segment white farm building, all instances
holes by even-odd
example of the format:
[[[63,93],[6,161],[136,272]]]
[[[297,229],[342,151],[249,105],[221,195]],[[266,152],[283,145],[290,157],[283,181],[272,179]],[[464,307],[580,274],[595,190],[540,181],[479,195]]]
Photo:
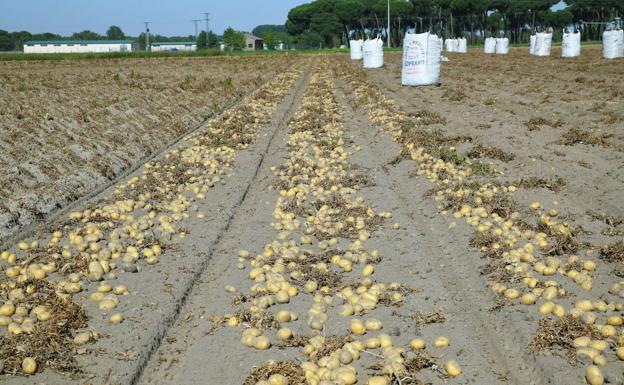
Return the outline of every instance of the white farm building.
[[[196,42],[155,42],[151,44],[151,52],[172,51],[197,51],[197,46]]]
[[[24,43],[24,53],[85,53],[122,52],[129,52],[138,50],[139,47],[137,42],[126,40],[54,40],[52,41],[28,41]]]

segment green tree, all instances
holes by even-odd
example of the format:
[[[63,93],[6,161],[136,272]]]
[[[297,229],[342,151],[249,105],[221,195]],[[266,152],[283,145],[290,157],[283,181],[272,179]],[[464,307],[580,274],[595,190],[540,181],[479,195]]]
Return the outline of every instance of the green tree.
[[[276,48],[279,42],[279,38],[277,34],[273,32],[268,32],[263,35],[264,42],[268,48],[268,49],[273,50]]]
[[[11,51],[15,49],[15,45],[11,38],[10,34],[6,31],[2,30],[0,30],[0,51]]]
[[[103,38],[104,37],[95,32],[87,30],[86,30],[79,32],[75,33],[72,35],[72,39],[79,40],[99,40]]]
[[[199,50],[208,48],[207,47],[206,38],[206,33],[205,31],[201,31],[198,35],[196,42],[198,51]]]
[[[253,29],[251,33],[256,36],[263,38],[265,38],[265,34],[270,33],[277,34],[282,33],[286,33],[287,31],[285,25],[272,25],[269,24],[265,25],[261,25],[257,26]]]
[[[106,33],[107,38],[110,40],[123,40],[125,39],[125,35],[121,28],[113,25],[109,27]]]
[[[229,49],[234,50],[242,50],[245,46],[245,35],[241,32],[237,31],[230,27],[229,27],[224,31],[223,38],[223,42]]]
[[[208,34],[208,48],[214,48],[218,47],[219,41],[219,37],[213,31],[209,31]]]
[[[305,32],[305,33],[298,35],[296,39],[296,44],[299,49],[311,49],[309,48],[316,49],[322,46],[324,40],[322,36],[316,32]]]

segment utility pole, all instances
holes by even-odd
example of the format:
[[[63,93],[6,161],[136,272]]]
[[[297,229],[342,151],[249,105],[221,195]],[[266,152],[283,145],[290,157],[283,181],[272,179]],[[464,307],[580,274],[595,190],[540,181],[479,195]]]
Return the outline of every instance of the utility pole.
[[[146,35],[145,40],[146,38],[145,47],[146,51],[150,52],[150,35],[149,24],[152,22],[144,22],[145,26],[145,33]]]
[[[197,41],[198,35],[198,22],[202,21],[200,20],[192,20],[193,24],[194,22],[195,32],[195,37]]]
[[[209,21],[210,13],[204,13],[206,28],[206,46],[208,49],[209,45],[209,40],[208,36],[209,32]]]
[[[388,18],[387,33],[387,47],[390,48],[390,0],[388,0],[387,3],[387,14]]]

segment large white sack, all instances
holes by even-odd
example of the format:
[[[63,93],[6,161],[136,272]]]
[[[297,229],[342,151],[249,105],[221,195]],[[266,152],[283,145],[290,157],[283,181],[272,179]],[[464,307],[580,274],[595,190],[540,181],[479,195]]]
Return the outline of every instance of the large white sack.
[[[496,43],[495,50],[496,54],[507,54],[509,51],[509,39],[507,38],[498,38],[496,39]]]
[[[467,39],[465,38],[460,38],[458,39],[457,52],[463,53],[466,53],[467,51]]]
[[[454,52],[455,50],[455,45],[453,39],[446,39],[444,42],[445,50],[448,52]]]
[[[361,40],[350,40],[350,50],[351,60],[360,60],[363,58],[363,54],[362,50],[363,46],[363,40],[359,39]]]
[[[363,64],[364,68],[378,68],[383,67],[384,63],[383,48],[383,41],[379,38],[374,39],[370,39],[365,41],[363,45]]]
[[[402,79],[402,85],[408,85],[412,86],[438,84],[440,81],[440,56],[442,47],[439,38],[427,32],[420,34],[416,34],[406,33],[403,44]]]
[[[603,36],[603,57],[607,59],[611,59],[624,57],[624,30],[612,30],[608,31],[604,31]]]
[[[496,40],[497,39],[489,37],[491,38],[486,38],[484,44],[484,52],[487,54],[492,54],[496,52]]]
[[[580,32],[570,33],[564,32],[562,38],[562,57],[575,57],[580,56],[581,48],[581,37]]]
[[[552,33],[537,33],[536,37],[535,54],[537,56],[549,56],[551,47],[552,39]]]
[[[530,37],[530,41],[529,54],[531,55],[535,55],[536,39],[536,35],[531,35]]]

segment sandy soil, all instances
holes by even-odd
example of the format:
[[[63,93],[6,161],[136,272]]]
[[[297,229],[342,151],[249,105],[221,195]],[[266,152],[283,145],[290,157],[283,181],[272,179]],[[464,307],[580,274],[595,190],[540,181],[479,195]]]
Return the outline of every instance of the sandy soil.
[[[354,343],[327,348],[335,339],[348,338],[365,343],[353,364],[359,384],[374,376],[384,376],[393,384],[582,384],[589,365],[597,364],[607,383],[622,385],[624,366],[615,353],[623,344],[621,295],[613,287],[623,274],[624,251],[601,248],[622,240],[624,87],[613,79],[622,77],[622,61],[601,61],[597,48],[585,48],[581,59],[531,58],[519,49],[504,57],[473,52],[453,55],[443,64],[442,87],[406,88],[399,85],[400,55],[389,54],[384,69],[364,71],[343,56],[304,59],[291,67],[295,73],[287,90],[273,97],[277,104],[256,121],[242,121],[225,136],[210,128],[179,144],[182,149],[207,135],[234,150],[235,156],[223,158],[224,177],[175,222],[185,236],[156,240],[168,246],[155,266],[143,258],[131,263],[139,270],[117,268],[110,282],[127,284],[130,292],[116,308],[126,318],[119,326],[108,323],[109,314],[88,298],[103,285],[83,277],[84,291],[71,299],[85,308],[88,319],[86,330],[99,332],[96,341],[71,347],[82,372],[72,376],[45,369],[34,377],[4,373],[0,380],[9,384],[43,383],[136,384],[255,384],[277,373],[289,374],[291,385],[302,379],[301,361],[323,366],[329,383],[334,363],[315,355],[320,350],[329,357],[358,346]],[[242,345],[240,341],[253,326],[272,343],[267,351]],[[353,319],[382,321],[383,327],[360,336],[349,333]],[[121,190],[116,185],[88,204],[91,209],[116,200]],[[345,317],[343,301],[368,305],[362,298],[374,298],[374,304]],[[237,118],[264,97],[260,94],[244,100],[231,118]],[[275,333],[287,326],[301,342],[283,344]],[[274,318],[281,309],[296,313],[299,319],[275,323]],[[449,378],[448,360],[456,361],[463,371],[458,378]],[[331,279],[326,288],[306,289],[305,281]],[[410,350],[410,340],[421,337],[426,343],[425,350]],[[227,143],[249,127],[255,127],[247,140]],[[449,346],[434,347],[432,342],[441,335],[449,338]],[[323,335],[325,340],[313,349],[309,337]],[[174,207],[162,205],[162,213],[175,217]],[[534,296],[534,304],[522,304],[519,297]],[[343,212],[361,213],[350,223]],[[324,372],[307,368],[309,379]],[[368,264],[375,270],[371,276],[363,274]],[[349,227],[361,220],[362,228]],[[217,119],[207,127],[220,126]],[[21,258],[28,256],[11,248]]]

